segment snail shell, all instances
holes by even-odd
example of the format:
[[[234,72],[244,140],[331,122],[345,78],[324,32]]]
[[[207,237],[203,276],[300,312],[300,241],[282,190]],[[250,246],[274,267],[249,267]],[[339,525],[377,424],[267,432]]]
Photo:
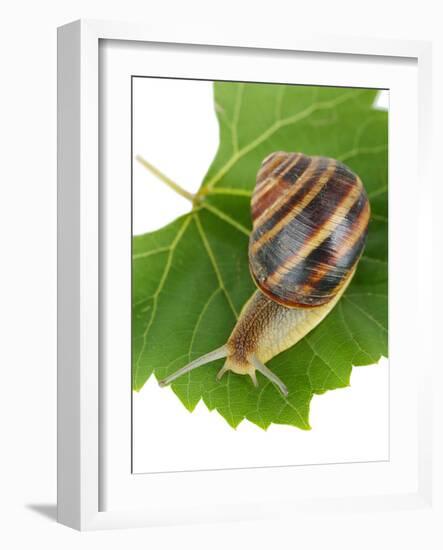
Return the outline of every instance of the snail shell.
[[[267,157],[259,170],[251,204],[252,209],[253,227],[249,245],[249,261],[251,273],[259,289],[271,299],[288,307],[315,307],[326,303],[337,295],[350,276],[364,248],[370,214],[369,202],[360,178],[342,163],[326,157],[310,157],[301,153],[291,153],[277,152]]]

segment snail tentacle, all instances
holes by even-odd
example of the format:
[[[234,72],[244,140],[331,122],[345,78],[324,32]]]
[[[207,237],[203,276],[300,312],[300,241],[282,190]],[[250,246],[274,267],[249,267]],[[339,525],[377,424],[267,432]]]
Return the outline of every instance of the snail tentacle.
[[[219,371],[216,376],[217,381],[220,381],[224,374],[229,370],[226,364],[219,370]]]
[[[226,357],[228,353],[226,345],[222,346],[204,355],[189,363],[177,371],[165,378],[159,381],[159,385],[162,387],[166,386],[179,377],[201,366],[218,359]]]
[[[283,395],[287,397],[289,392],[286,386],[280,378],[268,368],[254,355],[250,356],[250,360],[255,369],[260,372],[274,384],[275,384]]]
[[[255,370],[253,370],[248,373],[251,378],[253,384],[257,389],[258,387],[258,383],[256,375]]]
[[[216,377],[217,381],[220,381],[224,374],[230,370],[231,370],[228,364],[226,362],[225,364],[220,370],[217,374]],[[258,382],[256,377],[255,370],[249,370],[247,373],[250,377],[255,388],[259,387],[258,386]]]

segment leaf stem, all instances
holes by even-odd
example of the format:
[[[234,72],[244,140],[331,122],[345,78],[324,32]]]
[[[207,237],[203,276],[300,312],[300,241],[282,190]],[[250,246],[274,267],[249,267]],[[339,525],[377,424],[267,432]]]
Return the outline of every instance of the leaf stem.
[[[172,180],[145,159],[139,155],[137,155],[136,160],[173,190],[178,194],[193,203],[194,203],[196,198],[195,195],[187,191],[178,184]]]

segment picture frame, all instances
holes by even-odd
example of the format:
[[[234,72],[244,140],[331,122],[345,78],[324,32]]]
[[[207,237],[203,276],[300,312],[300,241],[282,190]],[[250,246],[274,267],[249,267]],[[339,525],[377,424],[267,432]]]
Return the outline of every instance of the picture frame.
[[[326,465],[314,470],[312,466],[271,468],[256,470],[232,470],[131,475],[130,453],[118,449],[128,447],[131,437],[127,396],[119,401],[105,371],[102,337],[106,316],[107,284],[103,285],[106,226],[102,221],[106,209],[113,206],[103,200],[104,190],[100,183],[101,109],[99,88],[101,64],[100,47],[106,40],[125,45],[127,56],[138,43],[156,46],[151,60],[161,60],[161,45],[204,54],[214,73],[223,71],[216,64],[216,51],[221,51],[233,59],[242,55],[277,55],[283,65],[289,63],[291,51],[322,58],[327,66],[333,58],[362,63],[366,72],[375,59],[383,59],[391,69],[404,62],[413,65],[418,86],[418,97],[416,102],[418,142],[408,145],[415,156],[420,186],[428,191],[417,199],[419,206],[417,220],[409,227],[421,236],[432,234],[432,217],[427,214],[433,192],[430,174],[431,113],[430,109],[431,45],[425,42],[375,40],[340,37],[335,38],[300,34],[295,39],[287,37],[227,37],[221,32],[219,36],[188,36],[185,29],[180,33],[133,24],[96,21],[78,21],[59,28],[58,34],[58,326],[58,519],[60,523],[82,530],[204,522],[289,518],[295,513],[350,513],[356,511],[386,513],[407,509],[435,518],[434,501],[442,493],[436,481],[433,431],[441,424],[433,411],[431,390],[442,376],[434,366],[431,332],[422,327],[395,325],[392,311],[401,314],[402,298],[399,290],[390,288],[390,348],[399,349],[399,343],[409,336],[409,366],[402,388],[394,370],[391,385],[394,398],[391,402],[391,457],[387,464],[363,465]],[[410,311],[432,319],[432,289],[422,268],[411,274]],[[405,409],[402,393],[417,401],[417,406],[409,411],[415,437],[402,437],[400,428]],[[405,228],[400,209],[409,210],[415,203],[410,198],[394,204],[391,199],[395,239]],[[418,265],[432,265],[431,246],[424,246],[416,251]],[[401,152],[391,141],[399,129],[389,127],[393,163],[401,161]],[[123,420],[109,419],[109,405],[125,411]],[[358,485],[366,475],[376,489],[359,492]],[[300,487],[301,498],[291,498],[281,487]],[[401,266],[403,256],[393,248],[393,265]],[[420,369],[418,373],[413,370],[420,342]],[[138,490],[146,504],[140,506],[134,496]],[[240,494],[234,500],[229,490],[233,485]],[[404,350],[395,360],[408,362]],[[183,77],[184,68],[168,75]],[[325,82],[331,82],[332,74],[325,72]],[[195,500],[188,498],[192,487],[195,494]],[[412,328],[418,331],[414,342]],[[301,475],[306,487],[302,490]]]

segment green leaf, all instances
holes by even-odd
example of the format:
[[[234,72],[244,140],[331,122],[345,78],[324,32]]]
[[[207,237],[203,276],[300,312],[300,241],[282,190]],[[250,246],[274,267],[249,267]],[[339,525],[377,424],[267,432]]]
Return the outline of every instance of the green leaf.
[[[140,390],[152,373],[159,379],[175,371],[186,363],[224,344],[231,332],[243,305],[255,289],[249,273],[247,261],[248,236],[251,228],[250,195],[255,183],[255,176],[263,158],[276,150],[301,151],[309,155],[322,155],[340,159],[361,176],[371,200],[372,214],[366,248],[353,281],[339,303],[320,325],[296,345],[273,359],[268,365],[287,385],[290,395],[286,398],[266,379],[259,375],[259,389],[254,388],[249,378],[229,373],[218,383],[215,375],[224,362],[220,360],[182,376],[171,387],[187,409],[192,411],[201,399],[210,410],[217,410],[233,428],[246,419],[265,429],[272,423],[292,425],[309,430],[309,405],[313,394],[348,386],[353,366],[375,364],[387,351],[387,113],[373,108],[376,90],[319,87],[231,83],[214,83],[215,106],[220,128],[220,146],[203,182],[192,211],[162,229],[133,239],[133,389]]]

